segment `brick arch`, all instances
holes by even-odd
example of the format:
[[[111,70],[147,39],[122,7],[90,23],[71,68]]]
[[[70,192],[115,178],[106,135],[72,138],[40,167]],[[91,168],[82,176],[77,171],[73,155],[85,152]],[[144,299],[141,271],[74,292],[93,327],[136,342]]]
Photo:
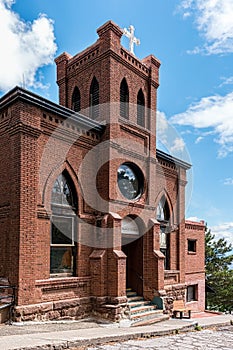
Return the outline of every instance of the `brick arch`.
[[[127,214],[129,215],[125,215],[122,219],[122,220],[126,218],[127,217],[131,218],[131,219],[135,220],[135,222],[137,225],[139,229],[140,232],[140,228],[142,232],[145,233],[146,227],[144,220],[139,216],[135,214]]]
[[[60,174],[65,172],[68,176],[68,177],[71,181],[72,185],[72,187],[75,192],[77,203],[77,212],[79,213],[83,211],[83,192],[81,186],[81,185],[75,171],[74,170],[71,165],[67,160],[66,162],[56,167],[52,170],[48,176],[43,190],[42,201],[46,208],[50,208],[51,198],[51,194],[54,183]]]

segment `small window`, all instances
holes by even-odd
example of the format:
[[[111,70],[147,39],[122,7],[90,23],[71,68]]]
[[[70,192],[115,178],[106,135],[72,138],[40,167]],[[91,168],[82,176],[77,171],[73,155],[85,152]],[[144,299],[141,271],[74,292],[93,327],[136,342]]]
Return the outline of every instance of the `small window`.
[[[127,83],[125,78],[124,78],[121,83],[120,88],[120,116],[124,118],[129,119],[129,92]]]
[[[187,287],[186,301],[189,302],[198,300],[197,299],[197,285],[191,285]]]
[[[190,239],[188,239],[188,252],[195,253],[196,253],[196,240]]]

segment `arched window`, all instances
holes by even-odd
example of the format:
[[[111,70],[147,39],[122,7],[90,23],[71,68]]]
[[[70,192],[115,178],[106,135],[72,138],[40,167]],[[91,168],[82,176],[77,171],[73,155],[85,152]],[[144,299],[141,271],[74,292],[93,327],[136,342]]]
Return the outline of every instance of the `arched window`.
[[[165,197],[166,196],[163,196],[160,201],[157,207],[157,219],[160,223],[160,249],[162,253],[163,253],[165,257],[164,266],[165,270],[169,270],[170,268],[170,234],[169,227],[170,227],[169,223],[170,217],[170,213],[168,203]]]
[[[142,91],[142,89],[140,89],[137,96],[137,124],[141,126],[145,127],[145,100],[144,95]]]
[[[75,87],[74,92],[73,90],[72,101],[72,108],[75,112],[79,112],[81,108],[81,99],[80,92],[78,88],[79,87]]]
[[[74,208],[74,201],[72,191],[69,183],[65,175],[63,173],[59,175],[54,184],[52,191],[51,203],[52,205],[65,206],[70,206],[71,210],[73,206]]]
[[[77,208],[76,194],[75,193],[74,187],[68,175],[64,172],[58,176],[54,183],[51,195],[51,208],[52,212],[51,221],[51,230],[50,253],[50,272],[52,275],[67,276],[71,276],[75,275],[76,267],[76,232],[75,227],[76,217],[75,213]]]
[[[170,215],[168,203],[165,197],[166,196],[162,196],[161,200],[160,200],[158,205],[157,208],[157,219],[158,221],[168,223],[169,219],[170,219]]]
[[[121,83],[120,88],[120,116],[125,118],[128,119],[129,117],[129,92],[127,83],[125,78],[124,78]]]
[[[99,115],[99,84],[96,78],[94,77],[91,84],[90,91],[90,116],[94,119],[96,119]]]

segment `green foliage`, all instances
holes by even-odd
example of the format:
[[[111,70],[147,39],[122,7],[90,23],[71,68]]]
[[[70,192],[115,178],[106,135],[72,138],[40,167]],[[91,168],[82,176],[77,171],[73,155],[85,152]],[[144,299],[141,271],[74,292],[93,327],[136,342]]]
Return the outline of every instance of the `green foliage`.
[[[225,239],[222,238],[217,240],[215,239],[215,235],[211,233],[211,231],[206,228],[205,243],[206,254],[205,258],[206,268],[206,274],[207,284],[216,292],[214,293],[207,292],[207,307],[214,310],[223,311],[233,309],[233,271],[230,267],[233,262],[233,249],[232,245],[227,243]]]

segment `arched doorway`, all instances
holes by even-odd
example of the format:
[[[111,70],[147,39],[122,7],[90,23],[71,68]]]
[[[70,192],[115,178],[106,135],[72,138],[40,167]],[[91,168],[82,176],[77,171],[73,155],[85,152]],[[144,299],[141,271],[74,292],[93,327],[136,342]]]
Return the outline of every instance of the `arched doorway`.
[[[133,219],[132,217],[126,216],[122,221],[122,251],[126,254],[127,258],[126,263],[126,287],[136,291],[138,295],[143,295],[143,237],[140,233],[140,227],[139,218]]]

